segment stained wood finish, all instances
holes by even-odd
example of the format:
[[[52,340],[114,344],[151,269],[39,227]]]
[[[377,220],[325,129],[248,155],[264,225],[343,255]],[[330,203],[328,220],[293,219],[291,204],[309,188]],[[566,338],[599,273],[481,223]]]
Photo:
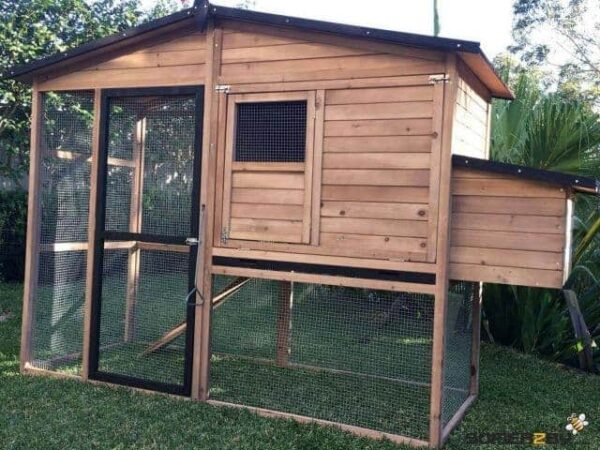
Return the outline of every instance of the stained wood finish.
[[[508,176],[502,176],[466,169],[458,169],[453,178],[453,208],[450,258],[451,262],[451,277],[463,280],[558,288],[562,286],[565,271],[564,256],[566,237],[567,194],[564,189],[538,182],[526,181]]]

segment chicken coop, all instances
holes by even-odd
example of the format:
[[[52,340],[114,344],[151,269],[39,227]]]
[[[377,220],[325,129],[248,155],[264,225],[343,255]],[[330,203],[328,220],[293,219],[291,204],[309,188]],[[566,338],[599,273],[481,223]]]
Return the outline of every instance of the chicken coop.
[[[569,272],[572,198],[577,192],[598,194],[595,180],[489,161],[491,98],[512,99],[511,92],[494,71],[478,43],[351,26],[222,7],[198,0],[193,7],[65,52],[9,70],[4,76],[31,84],[33,92],[27,247],[21,358],[22,372],[78,378],[185,396],[214,405],[249,409],[258,414],[334,426],[356,434],[419,446],[441,447],[478,395],[481,282],[560,288]]]

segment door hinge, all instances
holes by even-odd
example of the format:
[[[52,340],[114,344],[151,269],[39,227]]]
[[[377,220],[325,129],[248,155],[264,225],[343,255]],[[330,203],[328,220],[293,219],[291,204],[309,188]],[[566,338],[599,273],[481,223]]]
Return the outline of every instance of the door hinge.
[[[440,74],[436,75],[430,75],[429,80],[430,84],[435,84],[439,82],[443,82],[445,83],[449,81],[450,81],[450,76],[447,74]]]
[[[229,229],[227,228],[223,228],[221,234],[221,243],[226,244],[228,244],[227,243],[229,239]]]
[[[230,87],[229,85],[217,85],[216,84],[215,89],[216,92],[229,93]]]

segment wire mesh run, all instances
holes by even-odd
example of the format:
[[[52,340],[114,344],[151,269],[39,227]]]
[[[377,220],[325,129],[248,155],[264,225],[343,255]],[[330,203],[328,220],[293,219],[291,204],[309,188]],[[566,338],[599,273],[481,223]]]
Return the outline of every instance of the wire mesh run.
[[[311,284],[214,276],[213,299],[211,382],[211,399],[291,413],[373,429],[380,431],[427,439],[429,426],[433,300],[432,296]],[[220,293],[228,291],[241,282],[246,283],[225,299]]]
[[[442,422],[445,426],[467,399],[470,391],[473,325],[472,316],[473,303],[479,296],[479,283],[462,282],[452,282],[449,290],[446,321],[445,326],[445,346],[443,392]]]
[[[187,307],[189,255],[184,253],[139,250],[133,249],[105,250],[103,269],[101,309],[100,314],[99,371],[149,382],[183,386],[185,367],[185,326]],[[170,332],[175,332],[175,336],[161,345],[156,345]],[[129,282],[133,276],[133,285]]]
[[[40,142],[40,207],[41,213],[39,266],[36,294],[33,303],[32,343],[30,362],[34,367],[78,373],[81,368],[81,360],[86,264],[93,116],[93,92],[76,92],[44,93],[42,99],[42,118]]]
[[[286,101],[284,102],[266,102],[238,103],[236,113],[236,126],[234,160],[238,162],[304,162],[306,146],[307,101]]]

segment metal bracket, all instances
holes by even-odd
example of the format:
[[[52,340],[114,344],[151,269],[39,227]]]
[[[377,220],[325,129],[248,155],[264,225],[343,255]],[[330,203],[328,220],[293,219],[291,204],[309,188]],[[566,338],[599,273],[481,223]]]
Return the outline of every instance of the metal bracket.
[[[225,228],[222,229],[221,236],[221,241],[223,244],[227,244],[227,242],[229,239],[229,229],[225,227]]]
[[[435,84],[439,82],[443,82],[446,83],[450,81],[450,76],[447,74],[440,74],[436,75],[431,75],[429,78],[429,83],[431,84]]]
[[[229,85],[217,85],[216,84],[215,89],[216,92],[229,93],[230,87]]]
[[[186,241],[186,245],[192,246],[194,245],[198,245],[200,241],[199,240],[199,239],[192,237],[187,237],[185,243]]]
[[[194,287],[188,294],[185,301],[188,306],[194,306],[196,307],[201,306],[205,303],[205,299],[198,289]],[[192,301],[191,299],[194,294],[198,295],[200,299],[199,301]]]

